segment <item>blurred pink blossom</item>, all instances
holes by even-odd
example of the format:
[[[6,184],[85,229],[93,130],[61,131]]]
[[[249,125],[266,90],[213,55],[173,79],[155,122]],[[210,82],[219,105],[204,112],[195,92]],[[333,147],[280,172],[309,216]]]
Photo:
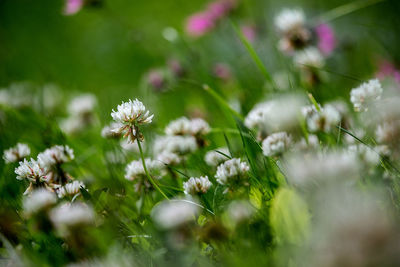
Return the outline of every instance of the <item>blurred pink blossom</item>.
[[[378,79],[383,79],[387,77],[391,77],[392,78],[398,83],[400,83],[400,70],[396,69],[395,65],[392,63],[386,60],[383,60],[379,65],[378,71],[376,75]]]
[[[213,71],[214,75],[222,80],[226,81],[230,80],[230,79],[232,76],[230,68],[227,64],[223,63],[216,63],[214,66]]]
[[[83,6],[83,0],[66,0],[64,12],[64,15],[73,15],[80,11]]]
[[[250,42],[254,42],[256,38],[256,31],[254,26],[248,25],[244,25],[240,27],[243,34],[247,39]]]
[[[329,25],[325,24],[321,24],[317,26],[315,30],[318,38],[318,47],[319,49],[325,56],[330,55],[335,48],[336,46],[336,40],[335,35],[333,30]]]
[[[150,69],[147,75],[147,81],[154,89],[159,90],[163,89],[163,88],[165,84],[165,79],[163,71],[160,69]]]
[[[200,12],[194,14],[187,19],[186,26],[186,31],[190,36],[199,37],[203,35],[209,31],[214,27],[214,20],[213,20],[208,12]]]
[[[231,0],[218,0],[220,1],[216,1],[209,4],[207,8],[207,12],[211,18],[211,19],[216,20],[220,19],[226,15],[235,7],[236,3],[235,1]]]

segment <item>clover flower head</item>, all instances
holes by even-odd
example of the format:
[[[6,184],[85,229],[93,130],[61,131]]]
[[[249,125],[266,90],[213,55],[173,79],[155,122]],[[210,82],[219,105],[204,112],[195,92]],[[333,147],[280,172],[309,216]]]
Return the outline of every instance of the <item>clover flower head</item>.
[[[305,16],[303,11],[299,9],[284,9],[275,17],[274,22],[275,26],[279,32],[284,33],[298,29],[304,27],[305,23]]]
[[[146,176],[142,161],[140,160],[134,160],[128,164],[125,170],[125,178],[128,180],[134,180],[138,178]],[[147,158],[146,157],[145,162],[148,171],[152,174],[159,172],[163,170],[164,166],[161,162]],[[158,178],[160,177],[155,177]]]
[[[309,47],[297,52],[296,52],[293,59],[296,66],[300,68],[309,68],[307,67],[316,68],[321,68],[325,65],[325,61],[323,56],[319,50],[317,48],[313,47]]]
[[[192,177],[186,182],[183,183],[183,186],[185,194],[192,194],[192,195],[200,193],[201,193],[205,194],[212,185],[207,176],[202,176],[198,178]]]
[[[51,210],[49,215],[52,222],[58,230],[64,234],[68,234],[68,228],[85,225],[89,225],[94,223],[95,217],[95,213],[91,207],[83,203],[77,202],[72,203],[65,203],[60,205],[56,207]]]
[[[167,152],[173,153],[182,156],[189,154],[197,150],[197,146],[196,139],[192,136],[164,136],[156,139],[154,145],[153,150],[154,148],[154,154],[157,155]]]
[[[80,193],[80,187],[85,188],[85,186],[83,182],[79,181],[75,181],[68,183],[58,189],[57,192],[59,198],[62,198],[66,196],[74,196]]]
[[[249,167],[247,163],[242,161],[238,158],[235,158],[228,160],[221,164],[217,167],[217,171],[215,177],[218,183],[224,185],[228,183],[230,179],[237,178],[247,178],[248,170],[249,172]]]
[[[323,132],[329,132],[340,122],[341,118],[340,112],[332,105],[327,104],[323,107],[320,107],[320,111],[317,111],[314,106],[309,106],[303,107],[302,112],[305,118],[308,129],[312,132],[322,131]]]
[[[121,134],[117,130],[124,126],[121,123],[117,122],[113,122],[103,127],[101,132],[101,136],[104,138],[117,138],[121,137]]]
[[[279,133],[274,133],[270,135],[262,142],[262,146],[263,154],[266,156],[275,156],[280,155],[286,151],[289,147],[291,144],[291,139],[289,135],[285,132],[277,132]]]
[[[355,111],[367,111],[368,109],[368,104],[375,100],[379,100],[383,91],[381,84],[378,79],[373,79],[362,84],[358,87],[351,90],[350,95],[350,100],[353,104]]]
[[[23,203],[24,213],[28,216],[29,216],[53,205],[57,202],[57,198],[55,194],[52,192],[43,188],[39,188],[32,191],[30,195],[26,196],[23,201]]]
[[[195,216],[199,213],[199,208],[197,204],[189,200],[183,199],[173,199],[168,201],[164,201],[159,204],[155,206],[151,212],[151,216],[155,223],[161,228],[166,230],[173,229],[191,222],[195,220]]]
[[[71,115],[80,116],[92,113],[97,103],[97,99],[96,99],[95,95],[91,94],[87,93],[89,94],[84,94],[77,96],[71,100],[68,106],[68,110]]]
[[[172,121],[167,125],[165,129],[165,133],[168,135],[191,135],[195,136],[208,134],[210,130],[210,127],[208,123],[204,120],[200,118],[190,119],[189,119],[185,117],[182,117]]]
[[[35,160],[31,158],[29,162],[26,158],[24,161],[20,161],[19,163],[19,167],[15,168],[15,172],[17,175],[16,179],[20,180],[27,179],[32,182],[36,182],[37,180],[41,181],[45,181],[46,179],[47,170],[46,166],[43,166],[40,162]]]
[[[218,166],[220,164],[229,159],[229,158],[224,155],[226,155],[230,156],[230,152],[229,152],[228,148],[224,147],[220,148],[218,148],[214,150],[210,151],[207,152],[204,159],[207,164],[208,165],[214,167]]]
[[[30,155],[31,152],[29,147],[28,146],[28,145],[21,143],[17,143],[15,147],[10,148],[4,151],[3,158],[5,161],[5,163],[10,163],[19,161],[26,157]]]
[[[63,146],[64,145],[56,145],[50,148],[49,148],[42,152],[38,154],[38,159],[39,163],[49,169],[56,165],[65,163],[70,161],[74,159],[74,154],[72,149],[67,145]]]

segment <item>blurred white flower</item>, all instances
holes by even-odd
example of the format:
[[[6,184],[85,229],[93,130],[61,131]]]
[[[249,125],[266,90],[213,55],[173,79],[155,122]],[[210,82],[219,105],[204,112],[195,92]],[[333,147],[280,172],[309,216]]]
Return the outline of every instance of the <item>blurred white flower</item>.
[[[10,163],[19,161],[26,157],[30,155],[31,152],[29,147],[28,146],[28,145],[21,143],[17,143],[15,147],[10,148],[4,151],[3,158],[5,161],[5,163]]]
[[[373,79],[362,84],[358,87],[351,90],[350,95],[350,100],[353,104],[355,111],[366,111],[368,110],[368,106],[372,101],[380,99],[381,95],[383,91],[382,87],[378,79]]]
[[[125,170],[125,178],[128,180],[134,180],[138,178],[145,177],[146,175],[143,165],[141,160],[134,160],[128,164]],[[153,160],[149,158],[146,158],[145,161],[146,167],[150,174],[159,173],[164,167],[163,163]],[[156,176],[155,178],[160,178]]]
[[[118,129],[119,129],[124,126],[121,123],[117,122],[113,122],[103,127],[101,132],[101,136],[104,138],[118,138],[122,136],[120,135],[122,134],[118,133]]]
[[[79,116],[71,116],[67,118],[60,121],[59,125],[61,130],[68,135],[73,135],[78,133],[82,131],[87,125],[85,121]]]
[[[303,11],[299,9],[284,9],[275,17],[274,22],[276,29],[282,33],[286,33],[292,31],[294,31],[305,26],[305,16]]]
[[[78,116],[82,116],[87,114],[92,113],[97,103],[97,99],[96,99],[95,95],[91,94],[87,93],[89,94],[83,94],[76,97],[71,100],[68,106],[68,111],[71,115]]]
[[[69,228],[74,227],[93,224],[95,219],[95,213],[91,207],[83,203],[77,202],[72,203],[65,203],[58,206],[54,208],[50,211],[50,219],[56,228],[63,234],[68,234]]]
[[[191,136],[164,136],[156,139],[154,143],[153,149],[156,156],[166,152],[173,153],[179,155],[179,156],[186,155],[193,152],[197,150],[197,143],[195,138]]]
[[[397,121],[391,120],[389,121],[385,121],[377,126],[375,133],[376,139],[378,143],[388,144],[397,143],[399,139],[400,135],[400,121]]]
[[[175,199],[171,200],[164,201],[159,204],[155,206],[151,212],[151,216],[155,223],[161,228],[166,230],[176,228],[183,225],[195,220],[195,216],[199,213],[199,208],[198,204],[190,200],[182,199]]]
[[[44,166],[48,169],[49,169],[56,165],[68,162],[74,159],[74,154],[72,149],[67,145],[63,146],[64,145],[56,145],[52,147],[47,149],[43,152],[39,153],[38,158],[38,160],[42,166]]]
[[[39,188],[32,191],[32,193],[25,197],[23,201],[23,203],[24,213],[28,216],[29,216],[53,205],[57,202],[57,198],[55,194],[43,188]]]
[[[149,111],[146,108],[143,103],[136,99],[134,101],[130,100],[121,104],[117,106],[117,111],[112,110],[111,117],[117,122],[121,123],[121,127],[119,129],[115,129],[114,132],[119,133],[124,133],[124,137],[128,137],[131,142],[135,141],[135,139],[144,139],[140,132],[138,132],[138,126],[151,123],[154,115],[150,115]]]
[[[165,164],[170,165],[176,165],[181,163],[182,159],[180,156],[175,153],[167,151],[165,151],[160,154],[157,155],[157,160]]]
[[[367,163],[371,165],[376,165],[380,163],[380,158],[379,154],[369,147],[363,144],[359,144],[357,145],[351,145],[348,147],[349,151],[356,153],[360,158],[362,160]]]
[[[218,183],[222,184],[223,185],[228,184],[230,180],[234,179],[247,178],[249,167],[247,163],[242,161],[238,158],[234,158],[229,160],[228,160],[221,164],[217,167],[217,171],[215,177]]]
[[[285,132],[277,132],[279,133],[274,133],[268,136],[262,143],[263,154],[266,156],[275,156],[279,155],[283,153],[290,147],[291,143],[291,139],[289,135]]]
[[[323,107],[320,107],[320,111],[317,111],[314,106],[307,106],[303,108],[302,112],[304,117],[305,117],[307,126],[310,131],[313,132],[319,131],[328,132],[337,126],[340,121],[341,117],[339,112],[333,106],[328,104]]]
[[[296,66],[300,68],[309,68],[307,67],[316,68],[321,68],[324,66],[325,62],[324,58],[321,53],[317,48],[313,47],[309,47],[297,52],[296,52],[293,59]]]
[[[19,167],[15,168],[15,172],[18,176],[16,178],[20,180],[25,179],[27,179],[32,182],[42,181],[46,181],[47,168],[37,161],[31,158],[29,162],[26,158],[24,161],[20,161],[19,163]]]
[[[185,194],[190,194],[194,195],[200,193],[206,193],[208,190],[212,185],[207,176],[202,176],[198,178],[196,177],[191,177],[188,181],[183,183],[183,186]]]
[[[248,201],[240,200],[235,200],[237,201],[232,201],[229,205],[227,209],[227,213],[229,217],[230,221],[234,222],[236,224],[240,223],[250,218],[255,213],[255,209]]]
[[[62,198],[66,196],[74,196],[80,193],[80,187],[85,188],[85,186],[83,182],[79,181],[75,181],[68,183],[58,189],[57,192],[59,198]]]
[[[208,165],[214,167],[218,166],[220,164],[225,161],[229,159],[229,158],[224,155],[230,156],[230,153],[227,147],[221,147],[207,152],[204,159],[207,164]]]
[[[208,134],[210,131],[210,127],[206,121],[200,118],[190,119],[189,119],[185,117],[182,117],[172,121],[167,125],[165,129],[165,133],[168,135],[194,135],[192,136],[204,135]]]

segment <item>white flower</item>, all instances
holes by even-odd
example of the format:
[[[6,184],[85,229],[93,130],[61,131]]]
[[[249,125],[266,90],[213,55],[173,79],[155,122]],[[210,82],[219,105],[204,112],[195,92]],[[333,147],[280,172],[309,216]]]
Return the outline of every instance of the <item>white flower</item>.
[[[289,147],[291,144],[291,139],[289,135],[285,132],[277,132],[279,133],[274,133],[268,136],[262,143],[263,154],[266,156],[274,156],[279,155],[286,151]]]
[[[97,101],[96,97],[92,94],[83,94],[76,97],[71,100],[68,106],[68,110],[71,115],[80,116],[92,113],[97,103]]]
[[[160,137],[155,140],[153,150],[154,150],[154,154],[157,155],[167,152],[176,154],[180,156],[182,155],[186,155],[193,152],[197,150],[197,144],[196,139],[192,136],[162,136],[164,137]]]
[[[282,33],[287,33],[287,32],[296,30],[296,29],[304,27],[305,23],[305,16],[303,11],[298,9],[285,9],[282,11],[275,17],[274,22],[276,29]]]
[[[296,52],[293,59],[296,66],[300,68],[305,68],[309,67],[316,68],[321,68],[323,67],[325,63],[324,58],[318,49],[314,47],[309,47],[297,52]]]
[[[152,122],[154,115],[150,115],[149,111],[146,108],[143,103],[136,99],[134,101],[130,100],[121,104],[117,106],[117,111],[112,110],[111,117],[117,122],[121,123],[121,127],[118,129],[114,129],[114,132],[119,133],[124,133],[124,137],[128,137],[131,142],[135,141],[137,138],[141,140],[144,138],[139,131],[138,133],[138,126],[144,124],[148,124]]]
[[[380,99],[381,95],[383,91],[382,87],[378,79],[373,79],[362,84],[358,87],[351,90],[350,97],[351,95],[350,100],[353,104],[355,111],[366,111],[368,108],[368,104],[372,101]]]
[[[399,136],[400,138],[400,121],[395,121],[391,120],[389,121],[385,121],[377,126],[377,128],[375,132],[377,142],[387,144],[394,143],[398,142]]]
[[[206,193],[208,190],[212,185],[207,176],[202,176],[198,178],[192,177],[186,182],[183,183],[183,186],[185,194],[191,194],[193,195],[199,193]]]
[[[43,152],[39,153],[38,158],[39,163],[44,166],[49,169],[55,165],[65,163],[70,161],[74,159],[74,154],[72,149],[67,145],[64,146],[60,145],[56,145],[52,147],[47,149]]]
[[[352,145],[348,147],[349,151],[357,154],[362,160],[371,165],[375,165],[379,164],[380,160],[380,158],[379,154],[369,147],[365,145],[361,144],[357,144],[359,145]]]
[[[118,138],[122,135],[119,133],[118,134],[118,129],[119,129],[124,126],[121,123],[117,122],[113,122],[108,125],[104,126],[101,132],[101,136],[104,138]]]
[[[43,188],[41,188],[33,191],[32,192],[29,196],[25,197],[23,201],[23,206],[25,214],[28,216],[37,212],[41,210],[51,206],[57,202],[57,199],[55,194]]]
[[[15,147],[10,148],[4,151],[3,158],[5,161],[5,163],[10,163],[22,160],[24,158],[30,155],[31,152],[29,147],[28,146],[28,145],[20,143],[17,143]]]
[[[83,182],[79,181],[73,181],[73,182],[65,184],[64,186],[59,188],[57,192],[59,198],[62,198],[66,196],[74,196],[80,193],[80,187],[85,188],[85,186]]]
[[[92,208],[84,203],[75,202],[73,203],[67,203],[57,206],[59,207],[53,208],[50,212],[50,218],[52,222],[58,230],[63,232],[67,230],[71,227],[83,225],[88,225],[93,223],[95,218],[94,212]]]
[[[167,151],[165,151],[158,155],[157,156],[157,160],[165,164],[170,165],[176,165],[180,163],[181,163],[182,159],[180,156],[175,153]]]
[[[79,133],[83,129],[87,126],[87,124],[84,119],[83,119],[79,116],[71,116],[67,118],[60,121],[59,125],[62,131],[68,135],[71,135]]]
[[[224,155],[231,156],[229,150],[225,147],[221,147],[223,148],[218,148],[214,150],[210,151],[208,151],[205,155],[205,162],[210,166],[215,167],[222,163],[223,162],[229,159],[229,158]],[[221,152],[221,153],[216,152],[218,151]],[[222,153],[225,154],[225,155],[220,154]]]
[[[18,176],[16,178],[20,180],[24,179],[28,179],[29,181],[36,182],[37,180],[41,181],[45,181],[46,179],[45,175],[47,174],[47,167],[43,166],[37,161],[31,158],[30,161],[25,160],[19,162],[19,167],[15,168],[15,172]]]
[[[326,105],[320,108],[318,112],[314,106],[308,106],[303,108],[303,114],[306,119],[306,122],[309,130],[312,132],[320,131],[327,132],[331,131],[340,121],[341,117],[339,112],[334,106],[330,105]]]
[[[200,118],[191,119],[191,120],[185,117],[182,117],[170,122],[166,127],[164,132],[168,135],[194,135],[192,136],[203,135],[209,133],[210,129],[210,127],[207,122]]]
[[[170,229],[178,227],[195,220],[195,216],[199,213],[199,209],[198,204],[186,199],[177,199],[175,200],[164,201],[159,204],[155,206],[151,212],[151,216],[155,222],[160,228],[165,229]]]
[[[134,160],[128,164],[125,170],[125,178],[128,180],[134,180],[138,178],[146,176],[146,174],[141,160]],[[161,162],[153,160],[149,158],[146,158],[145,161],[146,167],[150,174],[154,174],[156,172],[160,172],[164,167],[164,166]]]
[[[223,185],[228,183],[228,180],[238,178],[247,178],[247,174],[249,170],[249,166],[246,162],[242,162],[239,158],[234,158],[229,160],[228,160],[221,164],[217,167],[217,171],[215,177],[218,183],[222,184]]]

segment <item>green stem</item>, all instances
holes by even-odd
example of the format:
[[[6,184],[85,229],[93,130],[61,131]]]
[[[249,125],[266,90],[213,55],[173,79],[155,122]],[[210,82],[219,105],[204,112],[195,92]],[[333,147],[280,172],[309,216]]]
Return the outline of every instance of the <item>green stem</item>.
[[[139,140],[140,139],[136,139],[138,144],[139,149],[141,158],[142,160],[143,167],[147,177],[150,182],[154,187],[155,188],[162,194],[165,199],[169,200],[169,199],[166,195],[160,188],[153,179],[150,175],[147,169],[145,162],[145,160],[141,145],[141,144]]]

